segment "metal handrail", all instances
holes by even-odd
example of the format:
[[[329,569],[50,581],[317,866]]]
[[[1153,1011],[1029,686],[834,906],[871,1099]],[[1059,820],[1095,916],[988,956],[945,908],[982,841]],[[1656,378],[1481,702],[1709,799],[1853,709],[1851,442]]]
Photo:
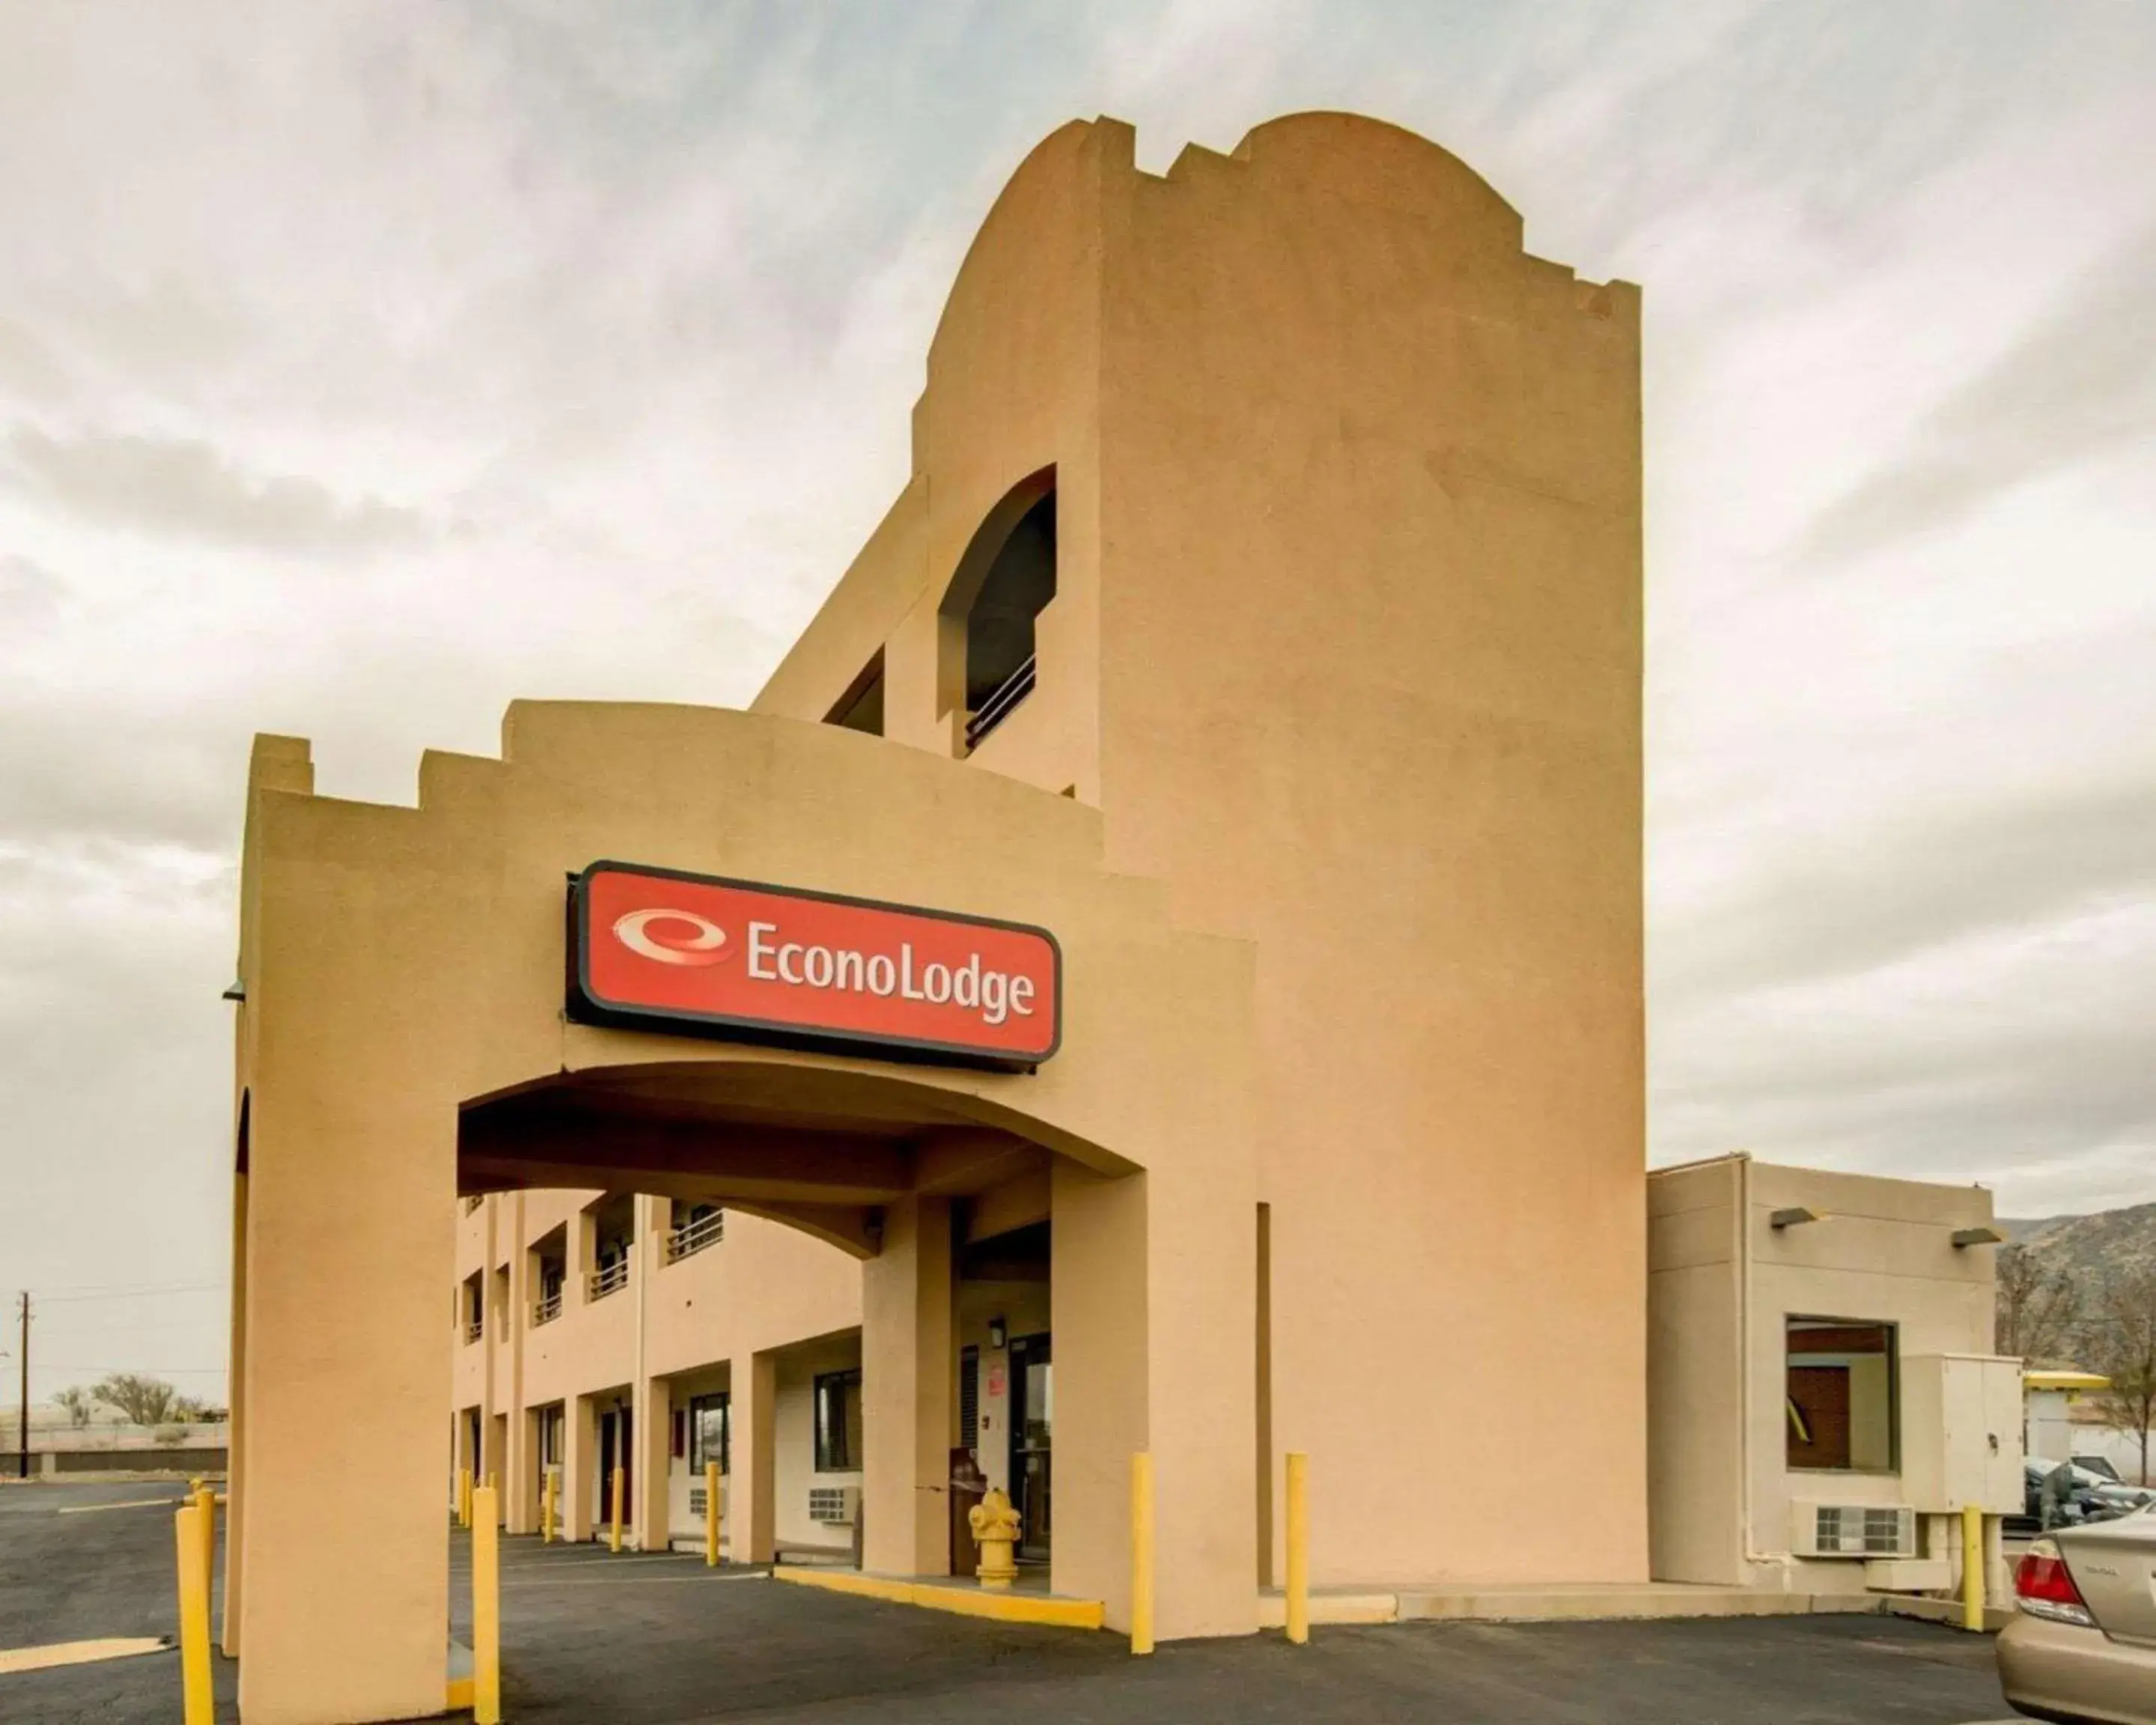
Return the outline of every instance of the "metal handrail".
[[[1037,672],[1037,655],[1031,655],[983,701],[979,709],[968,720],[965,735],[969,752],[1007,718],[1011,711],[1034,689]]]
[[[626,1286],[629,1279],[629,1260],[625,1255],[605,1267],[588,1273],[587,1282],[587,1299],[593,1300],[602,1298]]]
[[[475,1319],[466,1322],[464,1337],[466,1346],[480,1341],[484,1332],[483,1320]]]
[[[710,1214],[670,1231],[666,1237],[666,1261],[670,1264],[701,1250],[723,1240],[725,1215],[724,1209],[716,1209]]]
[[[536,1301],[532,1307],[531,1327],[537,1327],[558,1318],[562,1312],[563,1301],[562,1291],[558,1289]]]

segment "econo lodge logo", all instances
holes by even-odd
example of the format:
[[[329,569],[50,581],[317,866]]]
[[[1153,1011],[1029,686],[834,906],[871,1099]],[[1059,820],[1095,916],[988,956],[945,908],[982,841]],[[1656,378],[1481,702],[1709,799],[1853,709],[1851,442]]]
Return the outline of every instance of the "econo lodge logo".
[[[1031,1066],[1052,1055],[1060,1041],[1060,954],[1052,935],[1037,927],[776,886],[603,863],[592,865],[573,882],[571,1016],[605,1024],[669,1022],[698,1034],[779,1033],[780,1040],[883,1044],[1004,1065]]]
[[[693,912],[676,909],[656,908],[629,911],[615,919],[612,932],[630,951],[654,962],[680,966],[704,966],[716,963],[726,956],[727,937],[722,927]],[[654,930],[654,924],[688,927],[691,932],[686,939]]]

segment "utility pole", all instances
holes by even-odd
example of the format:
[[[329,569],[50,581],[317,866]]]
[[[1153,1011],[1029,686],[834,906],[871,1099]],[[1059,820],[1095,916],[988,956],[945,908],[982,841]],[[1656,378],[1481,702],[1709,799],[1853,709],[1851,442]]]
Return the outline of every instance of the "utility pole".
[[[30,1477],[29,1427],[29,1342],[31,1305],[29,1291],[24,1289],[19,1294],[19,1377],[20,1404],[18,1413],[19,1456],[19,1477],[26,1481]]]

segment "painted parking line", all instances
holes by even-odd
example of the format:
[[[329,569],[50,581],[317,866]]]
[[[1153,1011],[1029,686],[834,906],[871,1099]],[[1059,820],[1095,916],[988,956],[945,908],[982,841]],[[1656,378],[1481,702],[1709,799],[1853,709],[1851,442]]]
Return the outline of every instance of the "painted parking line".
[[[11,1650],[0,1650],[0,1676],[172,1651],[172,1644],[169,1638],[106,1638]]]
[[[157,1499],[132,1500],[116,1502],[59,1506],[55,1512],[59,1514],[69,1515],[154,1507],[177,1507],[189,1501],[184,1497],[162,1497]]]
[[[582,1587],[618,1587],[633,1585],[698,1584],[768,1579],[764,1571],[731,1574],[677,1574],[658,1575],[618,1575],[608,1579],[557,1579],[538,1580],[503,1580],[503,1589],[520,1591],[542,1588]]]

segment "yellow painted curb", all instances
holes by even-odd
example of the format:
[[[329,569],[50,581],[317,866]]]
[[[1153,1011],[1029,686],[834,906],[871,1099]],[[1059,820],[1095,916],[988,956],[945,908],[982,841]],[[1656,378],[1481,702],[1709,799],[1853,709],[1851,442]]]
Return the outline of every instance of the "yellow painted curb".
[[[0,1674],[12,1674],[171,1651],[171,1643],[163,1638],[105,1638],[12,1650],[0,1651]]]
[[[475,1703],[475,1680],[468,1676],[449,1680],[446,1685],[445,1712],[471,1712]]]
[[[778,1566],[771,1572],[774,1579],[793,1584],[953,1614],[1001,1621],[1097,1630],[1104,1625],[1104,1606],[1101,1601],[991,1591],[801,1566]]]

